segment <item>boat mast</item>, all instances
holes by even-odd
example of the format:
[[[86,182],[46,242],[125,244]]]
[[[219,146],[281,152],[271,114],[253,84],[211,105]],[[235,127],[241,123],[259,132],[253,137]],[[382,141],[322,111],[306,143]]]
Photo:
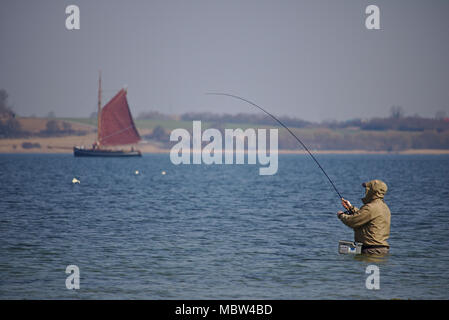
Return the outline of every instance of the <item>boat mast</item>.
[[[97,144],[99,147],[100,143],[100,139],[101,121],[101,69],[99,72],[99,78],[98,97],[98,102],[97,121]]]

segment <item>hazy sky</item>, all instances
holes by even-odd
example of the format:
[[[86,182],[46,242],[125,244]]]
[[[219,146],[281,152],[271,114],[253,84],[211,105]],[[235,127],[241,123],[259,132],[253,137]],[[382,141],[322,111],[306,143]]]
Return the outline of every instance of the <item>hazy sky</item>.
[[[313,121],[388,116],[391,105],[401,105],[408,115],[434,116],[436,111],[445,110],[449,115],[449,1],[381,1],[331,0],[327,1],[273,0],[185,0],[135,1],[131,0],[85,1],[32,1],[2,0],[0,15],[0,87],[7,90],[15,111],[20,115],[44,115],[53,110],[57,116],[87,116],[96,109],[98,69],[103,73],[104,101],[122,87],[128,85],[128,97],[134,117],[143,111],[155,110],[166,113],[181,113],[191,111],[209,111],[219,113],[253,112],[252,106],[226,97],[203,95],[208,91],[219,91],[240,95],[259,104],[277,115],[290,115]],[[379,5],[381,30],[366,30],[365,25],[365,8],[371,4]],[[74,3],[80,7],[80,30],[67,31],[65,7]]]

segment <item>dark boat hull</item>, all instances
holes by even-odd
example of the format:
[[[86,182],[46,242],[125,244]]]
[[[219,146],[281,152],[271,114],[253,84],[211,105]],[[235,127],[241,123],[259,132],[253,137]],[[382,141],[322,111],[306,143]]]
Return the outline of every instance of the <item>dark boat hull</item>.
[[[85,149],[74,147],[74,156],[77,157],[140,157],[142,156],[140,151],[131,151],[115,150],[93,149]]]

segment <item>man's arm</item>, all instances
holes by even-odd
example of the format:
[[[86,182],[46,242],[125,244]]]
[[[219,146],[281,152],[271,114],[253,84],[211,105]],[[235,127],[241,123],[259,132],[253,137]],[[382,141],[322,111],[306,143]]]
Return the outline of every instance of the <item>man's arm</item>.
[[[338,213],[338,218],[346,225],[352,228],[357,228],[369,222],[372,218],[370,213],[369,206],[365,205],[360,209],[353,207],[352,206],[352,211],[355,213],[353,214]]]

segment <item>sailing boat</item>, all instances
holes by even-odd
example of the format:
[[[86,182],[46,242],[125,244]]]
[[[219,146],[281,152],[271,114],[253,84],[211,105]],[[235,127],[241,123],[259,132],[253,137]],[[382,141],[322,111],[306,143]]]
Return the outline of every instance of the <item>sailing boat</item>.
[[[141,152],[132,148],[128,151],[124,150],[107,149],[106,147],[135,144],[141,139],[133,120],[126,97],[127,93],[127,89],[121,89],[102,109],[101,104],[101,74],[100,72],[99,80],[98,103],[97,126],[97,141],[93,144],[91,149],[86,149],[82,147],[74,147],[74,157],[120,157],[141,156]]]

